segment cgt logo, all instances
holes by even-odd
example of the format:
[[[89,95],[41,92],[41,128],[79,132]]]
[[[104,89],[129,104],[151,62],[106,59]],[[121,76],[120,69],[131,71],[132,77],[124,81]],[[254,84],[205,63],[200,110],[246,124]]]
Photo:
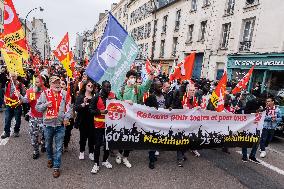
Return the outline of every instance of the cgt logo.
[[[126,116],[126,110],[122,104],[118,103],[110,103],[107,108],[108,112],[108,115],[111,120],[119,120]]]

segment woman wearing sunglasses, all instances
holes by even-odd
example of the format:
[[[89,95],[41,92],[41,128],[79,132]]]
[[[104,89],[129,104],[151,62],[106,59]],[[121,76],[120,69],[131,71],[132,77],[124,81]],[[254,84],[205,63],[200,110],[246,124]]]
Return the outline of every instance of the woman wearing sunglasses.
[[[78,96],[76,99],[75,106],[75,110],[77,113],[76,122],[75,124],[79,127],[80,135],[80,143],[79,141],[80,146],[80,150],[79,159],[82,160],[85,158],[85,147],[88,140],[89,154],[89,159],[94,160],[94,151],[93,132],[94,134],[93,121],[91,114],[90,116],[89,108],[89,104],[96,91],[96,87],[92,82],[91,80],[87,80],[87,82],[83,84],[82,88],[81,88]]]

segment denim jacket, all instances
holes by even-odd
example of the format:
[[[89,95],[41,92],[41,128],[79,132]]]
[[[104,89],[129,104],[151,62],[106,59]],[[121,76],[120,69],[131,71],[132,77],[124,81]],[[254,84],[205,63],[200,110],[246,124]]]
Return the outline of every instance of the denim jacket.
[[[268,129],[276,129],[277,125],[281,122],[282,118],[280,109],[276,106],[275,109],[276,121],[271,122],[273,121],[272,120],[271,116],[266,114],[264,121],[264,123],[263,128]]]

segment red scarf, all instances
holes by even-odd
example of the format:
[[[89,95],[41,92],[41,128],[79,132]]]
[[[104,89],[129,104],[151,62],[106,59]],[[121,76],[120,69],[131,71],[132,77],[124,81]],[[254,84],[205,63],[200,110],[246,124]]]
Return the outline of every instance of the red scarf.
[[[275,115],[276,117],[276,107],[274,106],[270,108],[269,106],[266,111],[266,115],[274,117]]]
[[[57,96],[56,98],[54,94],[54,92],[50,89],[48,89],[44,91],[48,102],[52,102],[52,106],[47,108],[46,117],[46,119],[53,119],[58,117],[59,109],[62,99],[62,96],[60,91]]]

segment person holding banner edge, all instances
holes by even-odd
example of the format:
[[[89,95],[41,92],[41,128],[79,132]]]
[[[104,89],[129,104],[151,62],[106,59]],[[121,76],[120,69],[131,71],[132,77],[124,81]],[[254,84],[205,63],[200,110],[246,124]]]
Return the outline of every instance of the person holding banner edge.
[[[126,77],[127,79],[126,84],[122,89],[117,95],[117,98],[124,101],[129,103],[130,104],[137,103],[141,100],[142,102],[143,94],[149,90],[151,85],[154,78],[154,74],[152,72],[148,80],[145,81],[142,85],[138,86],[136,84],[137,72],[133,70],[131,70],[127,72]],[[130,151],[128,150],[119,150],[119,153],[117,153],[116,158],[116,163],[119,164],[123,163],[126,167],[131,168],[131,165],[128,159]]]
[[[162,108],[169,109],[170,107],[170,103],[166,103],[172,101],[172,95],[168,95],[169,91],[169,85],[170,84],[166,83],[164,85],[158,80],[157,82],[156,80],[153,86],[153,92],[145,101],[145,105],[151,107],[153,107],[157,109]],[[150,169],[154,169],[155,167],[155,161],[157,161],[157,157],[155,155],[156,150],[150,150],[149,153],[149,167]]]
[[[261,149],[260,157],[263,158],[266,156],[266,152],[265,149],[271,141],[274,135],[275,129],[277,126],[281,121],[282,120],[281,113],[280,109],[276,106],[275,105],[275,99],[272,97],[268,97],[266,100],[266,116],[265,116],[263,128],[261,137],[260,142],[260,151]]]

